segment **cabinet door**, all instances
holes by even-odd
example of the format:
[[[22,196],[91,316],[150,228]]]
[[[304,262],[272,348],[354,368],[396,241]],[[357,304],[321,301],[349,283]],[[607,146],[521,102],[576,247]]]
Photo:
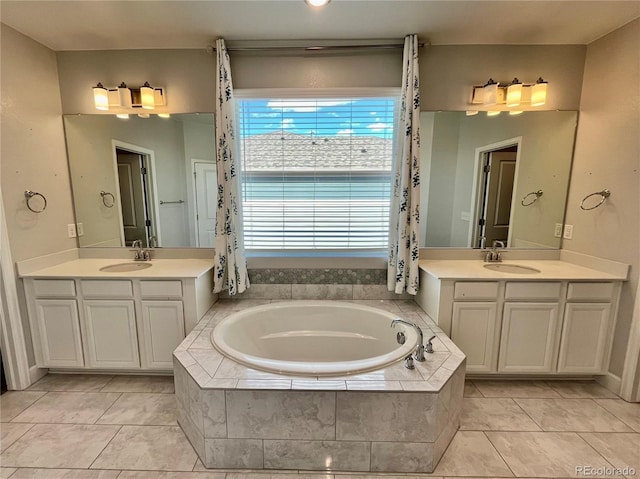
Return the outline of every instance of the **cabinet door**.
[[[571,303],[566,305],[560,348],[558,367],[558,372],[565,373],[604,373],[604,361],[607,347],[607,343],[611,313],[611,303]]]
[[[183,311],[183,301],[142,301],[142,326],[144,346],[144,354],[142,358],[143,368],[158,369],[173,369],[172,353],[185,337]]]
[[[496,302],[453,302],[453,312],[451,340],[467,355],[466,372],[490,372],[495,370],[495,349],[496,317]]]
[[[556,340],[558,316],[558,303],[505,303],[504,309],[498,368],[500,372],[522,373],[545,372],[552,372]]]
[[[133,301],[121,300],[85,300],[84,306],[86,329],[88,367],[109,369],[124,368],[140,368],[137,338],[134,305]]]
[[[40,339],[43,363],[38,366],[53,367],[83,367],[84,364],[77,307],[76,300],[36,300],[36,314],[38,331]]]

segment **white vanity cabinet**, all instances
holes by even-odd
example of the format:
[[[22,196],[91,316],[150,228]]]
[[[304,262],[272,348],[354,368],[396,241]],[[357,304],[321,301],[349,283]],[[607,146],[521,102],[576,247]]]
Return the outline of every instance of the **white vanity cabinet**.
[[[467,374],[537,375],[590,375],[605,374],[607,370],[621,286],[621,281],[541,280],[510,279],[478,280],[439,279],[423,270],[420,279],[422,289],[415,300],[467,356]],[[450,262],[443,262],[442,269],[451,270]]]
[[[25,278],[24,283],[37,367],[55,368],[128,371],[144,370],[169,371],[173,370],[172,355],[174,350],[216,299],[210,292],[209,283],[210,273],[194,279],[161,279]]]

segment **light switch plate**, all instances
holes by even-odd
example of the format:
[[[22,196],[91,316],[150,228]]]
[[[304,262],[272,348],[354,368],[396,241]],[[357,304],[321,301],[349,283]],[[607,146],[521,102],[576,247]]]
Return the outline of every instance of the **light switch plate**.
[[[68,231],[68,237],[70,238],[74,238],[77,236],[76,229],[76,225],[74,224],[69,224],[67,225]]]
[[[80,237],[84,235],[84,230],[83,223],[78,223],[77,222],[76,227],[77,236]]]
[[[566,239],[572,239],[573,233],[573,225],[564,224],[564,229],[563,238]]]
[[[559,223],[556,223],[555,226],[554,233],[554,237],[559,238],[561,238],[563,233],[563,225]]]

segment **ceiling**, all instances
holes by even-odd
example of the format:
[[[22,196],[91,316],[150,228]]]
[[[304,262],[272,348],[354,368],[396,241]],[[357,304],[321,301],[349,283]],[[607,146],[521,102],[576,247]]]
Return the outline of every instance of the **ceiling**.
[[[74,1],[0,0],[0,18],[2,22],[56,51],[76,50],[159,49],[192,49],[205,48],[217,38],[223,37],[228,41],[252,40],[333,39],[396,39],[410,33],[418,33],[421,40],[437,44],[587,44],[640,16],[640,0],[624,1],[610,0],[600,1],[530,0],[508,1],[477,0],[471,1],[449,0],[334,0],[322,9],[312,9],[301,0],[230,0],[170,1],[108,0]]]

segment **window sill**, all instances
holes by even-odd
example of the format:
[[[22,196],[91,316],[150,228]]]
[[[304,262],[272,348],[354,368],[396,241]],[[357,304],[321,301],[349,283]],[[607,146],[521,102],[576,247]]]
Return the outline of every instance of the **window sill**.
[[[303,250],[287,250],[269,251],[247,250],[246,255],[248,269],[284,269],[297,268],[320,269],[387,269],[387,256],[386,251],[378,250],[356,250],[352,251],[344,250],[309,251]]]

